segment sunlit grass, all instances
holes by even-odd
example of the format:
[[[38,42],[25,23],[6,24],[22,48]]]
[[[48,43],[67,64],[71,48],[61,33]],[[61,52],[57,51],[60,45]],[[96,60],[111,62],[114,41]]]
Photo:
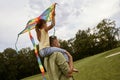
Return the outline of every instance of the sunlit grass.
[[[111,50],[97,55],[89,57],[79,61],[77,61],[74,63],[75,65],[79,70],[79,74],[74,74],[74,78],[77,80],[120,80],[120,62],[119,58],[120,60],[120,55],[116,55],[108,58],[104,58],[107,56],[114,53],[120,52],[120,48],[116,48],[118,49]]]
[[[107,56],[114,53],[120,52],[120,48],[116,48],[116,49],[111,50],[100,54],[85,58],[86,59],[79,60],[75,62],[74,63],[75,69],[76,67],[79,71],[79,73],[74,73],[74,75],[73,75],[75,79],[76,80],[120,80],[120,53],[119,55],[111,56],[113,57],[104,58]],[[22,79],[23,80],[42,80],[42,78],[40,74],[39,74],[37,75],[36,75]]]

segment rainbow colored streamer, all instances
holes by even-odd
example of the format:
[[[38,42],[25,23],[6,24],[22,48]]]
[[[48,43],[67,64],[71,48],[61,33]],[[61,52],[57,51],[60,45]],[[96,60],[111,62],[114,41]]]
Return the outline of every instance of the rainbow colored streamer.
[[[38,56],[39,53],[37,49],[37,44],[36,46],[35,41],[31,34],[30,29],[29,31],[29,36],[34,48],[34,51],[38,62],[40,70],[42,74],[43,80],[47,80],[46,79],[44,75],[45,71],[40,59],[39,54]]]
[[[18,52],[17,46],[16,46],[18,41],[19,35],[20,35],[26,32],[29,32],[29,36],[34,48],[36,57],[37,59],[38,65],[39,63],[39,68],[42,74],[43,80],[47,80],[46,79],[44,75],[45,71],[43,65],[42,65],[40,57],[38,56],[39,52],[37,49],[37,47],[35,43],[35,41],[31,34],[30,30],[34,29],[36,25],[39,20],[39,19],[43,19],[47,21],[48,22],[52,20],[52,14],[54,10],[55,12],[55,9],[56,3],[55,3],[52,5],[43,12],[40,16],[33,19],[29,20],[24,30],[19,33],[15,44],[16,51]]]

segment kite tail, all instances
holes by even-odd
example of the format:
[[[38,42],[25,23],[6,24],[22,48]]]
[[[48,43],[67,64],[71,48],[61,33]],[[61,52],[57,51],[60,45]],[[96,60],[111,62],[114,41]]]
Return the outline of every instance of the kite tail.
[[[18,33],[17,39],[15,43],[15,47],[17,54],[18,52],[17,44],[19,36],[19,35]]]
[[[30,29],[29,32],[29,36],[34,48],[35,53],[39,66],[40,70],[42,74],[43,80],[46,80],[44,73],[45,75],[45,71],[40,59],[40,56],[39,58],[37,47],[35,43],[34,39],[31,34]]]
[[[55,29],[55,25],[54,28],[53,36],[55,36],[55,31],[56,33]]]

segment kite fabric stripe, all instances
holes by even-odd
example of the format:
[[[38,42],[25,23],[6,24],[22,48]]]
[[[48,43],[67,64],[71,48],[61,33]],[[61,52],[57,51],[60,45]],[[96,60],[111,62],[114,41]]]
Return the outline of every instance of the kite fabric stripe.
[[[29,36],[34,48],[35,56],[36,54],[37,61],[39,65],[40,70],[42,74],[43,80],[47,80],[46,79],[44,75],[45,71],[40,59],[39,54],[38,56],[39,53],[37,49],[37,44],[36,46],[35,41],[31,34],[30,29],[29,31]]]
[[[16,46],[18,41],[19,35],[20,35],[26,32],[29,32],[29,36],[34,48],[35,53],[37,60],[37,61],[39,65],[40,70],[42,74],[43,80],[47,80],[46,79],[44,75],[45,71],[43,66],[41,62],[41,60],[38,54],[39,54],[39,51],[37,49],[37,45],[36,47],[35,41],[31,34],[30,30],[34,29],[36,25],[39,20],[39,19],[43,19],[47,21],[48,22],[52,20],[52,14],[54,10],[55,12],[55,9],[56,3],[55,3],[52,5],[43,12],[39,17],[29,20],[24,30],[19,33],[15,44],[16,51],[18,52],[17,46]]]

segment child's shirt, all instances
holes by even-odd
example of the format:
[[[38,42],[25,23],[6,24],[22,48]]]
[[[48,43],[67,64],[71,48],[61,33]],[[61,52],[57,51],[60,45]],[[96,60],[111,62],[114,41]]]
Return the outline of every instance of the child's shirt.
[[[44,29],[39,30],[41,31],[41,36],[39,44],[39,50],[44,49],[42,48],[50,47],[49,41],[49,37],[48,32],[44,31],[46,30]]]

